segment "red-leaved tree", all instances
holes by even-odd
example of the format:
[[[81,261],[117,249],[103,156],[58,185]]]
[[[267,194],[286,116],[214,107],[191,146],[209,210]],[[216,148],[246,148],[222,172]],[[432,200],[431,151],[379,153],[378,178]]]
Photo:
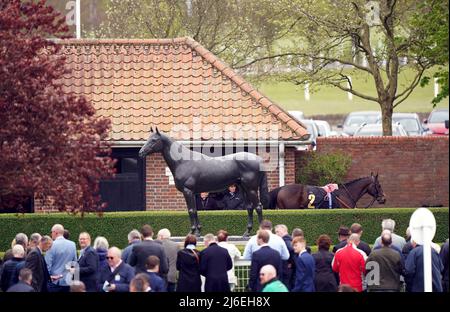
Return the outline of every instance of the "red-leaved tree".
[[[60,47],[48,39],[67,37],[68,30],[62,15],[41,1],[0,0],[0,209],[19,207],[25,198],[33,197],[44,203],[60,210],[75,212],[99,211],[105,206],[101,202],[99,194],[99,180],[113,175],[113,160],[109,157],[110,147],[104,143],[110,128],[110,120],[96,116],[94,106],[83,97],[65,93],[59,80],[65,72],[64,58],[57,54]]]

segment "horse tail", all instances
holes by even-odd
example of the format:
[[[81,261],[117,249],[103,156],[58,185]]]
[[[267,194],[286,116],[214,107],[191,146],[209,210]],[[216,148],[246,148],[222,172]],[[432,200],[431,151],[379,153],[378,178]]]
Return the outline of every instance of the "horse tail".
[[[265,208],[269,208],[269,195],[267,177],[266,172],[263,171],[260,179],[259,188],[260,201],[264,209]]]
[[[269,192],[269,204],[268,209],[275,209],[277,208],[278,194],[282,187],[279,187]]]

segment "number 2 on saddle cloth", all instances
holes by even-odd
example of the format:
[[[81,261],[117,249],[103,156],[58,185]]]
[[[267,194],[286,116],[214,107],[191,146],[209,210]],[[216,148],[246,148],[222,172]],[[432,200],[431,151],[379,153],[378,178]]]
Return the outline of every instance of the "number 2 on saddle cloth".
[[[330,208],[335,208],[333,204],[335,202],[336,198],[335,194],[332,194],[334,190],[338,189],[337,184],[328,184],[323,187],[311,186],[307,186],[308,199],[308,203],[307,208],[312,209]]]

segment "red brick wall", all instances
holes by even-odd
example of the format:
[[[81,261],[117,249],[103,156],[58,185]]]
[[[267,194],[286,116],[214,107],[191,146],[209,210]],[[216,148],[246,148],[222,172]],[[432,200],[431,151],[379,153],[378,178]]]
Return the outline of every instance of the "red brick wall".
[[[153,154],[147,157],[146,162],[146,210],[182,210],[186,209],[186,204],[182,193],[177,190],[174,185],[169,185],[169,177],[165,175],[166,166],[167,166],[161,154]],[[286,184],[295,182],[295,149],[291,148],[285,148],[285,178]],[[273,170],[268,172],[268,180],[269,190],[278,187],[279,183],[278,167]]]
[[[351,155],[352,161],[346,180],[350,180],[361,177],[370,175],[371,171],[378,172],[381,185],[387,197],[386,207],[413,207],[442,205],[448,208],[449,204],[449,137],[391,137],[369,138],[319,138],[317,142],[317,153],[328,153],[338,151]],[[357,205],[362,206],[369,202],[370,198],[367,194]],[[302,152],[296,152],[296,165],[301,164]],[[380,206],[375,203],[374,207]]]

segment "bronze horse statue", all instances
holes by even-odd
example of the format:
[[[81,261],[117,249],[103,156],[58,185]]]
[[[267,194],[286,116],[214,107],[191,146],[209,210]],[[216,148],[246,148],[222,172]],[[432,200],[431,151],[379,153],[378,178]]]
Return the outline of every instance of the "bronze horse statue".
[[[330,208],[328,197],[332,196],[331,204],[331,208],[356,208],[357,203],[360,198],[367,193],[373,198],[370,204],[364,208],[370,207],[376,199],[381,204],[385,204],[385,195],[379,182],[378,178],[378,174],[374,175],[371,172],[371,176],[356,179],[349,182],[338,185],[338,189],[328,194],[325,189],[321,187],[299,184],[291,184],[272,190],[269,194],[269,203],[268,208],[271,209],[279,208],[283,209]]]
[[[267,206],[268,190],[266,173],[263,169],[264,162],[261,157],[251,153],[242,152],[219,157],[211,157],[187,148],[180,143],[161,133],[156,126],[155,133],[151,128],[151,134],[144,146],[139,150],[139,156],[144,157],[149,154],[160,152],[172,173],[177,190],[183,193],[187,205],[191,226],[191,233],[199,236],[201,231],[201,225],[198,218],[195,195],[202,192],[218,192],[227,188],[230,184],[237,183],[242,191],[245,206],[248,216],[247,229],[243,236],[249,236],[253,226],[253,212],[256,208],[259,224],[263,218],[263,206]],[[260,198],[258,197],[258,189]]]

